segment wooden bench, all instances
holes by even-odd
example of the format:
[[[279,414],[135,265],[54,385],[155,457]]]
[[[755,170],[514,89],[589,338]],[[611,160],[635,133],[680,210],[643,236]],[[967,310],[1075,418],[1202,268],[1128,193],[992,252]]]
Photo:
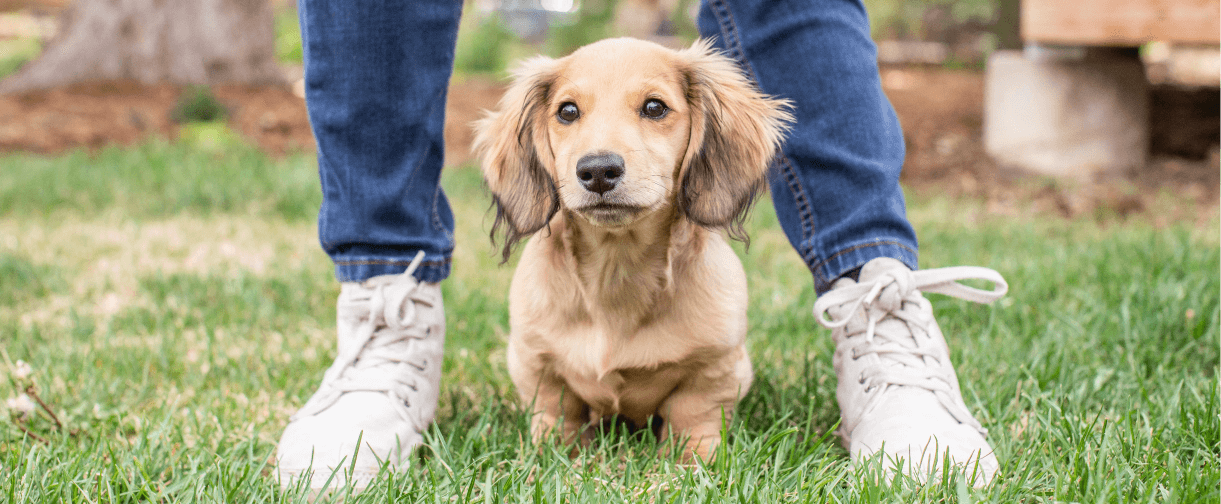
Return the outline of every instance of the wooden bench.
[[[1021,36],[1024,41],[1046,44],[1084,46],[1122,46],[1133,47],[1156,41],[1192,44],[1221,44],[1221,1],[1215,0],[1021,0]]]

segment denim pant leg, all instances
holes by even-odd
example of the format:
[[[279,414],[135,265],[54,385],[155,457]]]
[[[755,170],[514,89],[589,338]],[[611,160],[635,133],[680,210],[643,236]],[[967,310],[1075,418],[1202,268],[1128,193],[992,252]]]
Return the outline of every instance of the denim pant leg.
[[[373,276],[402,273],[419,250],[425,252],[425,260],[414,274],[420,281],[437,282],[448,276],[453,245],[453,215],[438,182],[443,162],[444,108],[462,2],[447,0],[376,2],[341,0],[302,0],[299,4],[304,53],[306,102],[317,145],[323,199],[318,222],[320,244],[335,263],[339,281],[362,281]]]
[[[882,90],[866,11],[860,0],[705,0],[700,12],[699,26],[702,36],[716,38],[718,46],[740,62],[764,92],[794,101],[797,121],[782,153],[768,175],[772,198],[783,230],[814,275],[817,293],[824,293],[835,279],[877,257],[894,257],[915,270],[917,263],[917,239],[906,217],[905,202],[898,180],[905,153],[902,132],[893,109]]]

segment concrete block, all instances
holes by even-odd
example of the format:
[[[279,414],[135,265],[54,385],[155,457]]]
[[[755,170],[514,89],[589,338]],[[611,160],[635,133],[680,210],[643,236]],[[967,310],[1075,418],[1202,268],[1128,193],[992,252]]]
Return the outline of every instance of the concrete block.
[[[1148,150],[1148,87],[1140,60],[1110,56],[1026,57],[1022,51],[996,51],[989,59],[986,72],[984,126],[985,149],[1001,166],[1086,181],[1124,174],[1145,164]]]

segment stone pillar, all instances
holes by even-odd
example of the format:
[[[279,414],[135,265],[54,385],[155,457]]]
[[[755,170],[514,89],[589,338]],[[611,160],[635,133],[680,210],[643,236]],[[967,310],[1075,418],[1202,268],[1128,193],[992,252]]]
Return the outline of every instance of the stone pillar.
[[[1148,154],[1148,108],[1147,83],[1140,59],[1081,48],[1050,50],[1033,47],[1023,51],[997,51],[989,58],[986,75],[984,129],[985,149],[1002,167],[1085,181],[1121,175],[1144,165]]]

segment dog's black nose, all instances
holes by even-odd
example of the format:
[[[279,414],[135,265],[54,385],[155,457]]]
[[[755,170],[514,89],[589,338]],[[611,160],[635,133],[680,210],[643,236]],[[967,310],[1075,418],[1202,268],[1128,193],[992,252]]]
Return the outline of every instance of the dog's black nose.
[[[576,173],[578,178],[585,189],[600,195],[614,189],[624,174],[624,159],[616,153],[601,152],[584,156],[577,162]]]

